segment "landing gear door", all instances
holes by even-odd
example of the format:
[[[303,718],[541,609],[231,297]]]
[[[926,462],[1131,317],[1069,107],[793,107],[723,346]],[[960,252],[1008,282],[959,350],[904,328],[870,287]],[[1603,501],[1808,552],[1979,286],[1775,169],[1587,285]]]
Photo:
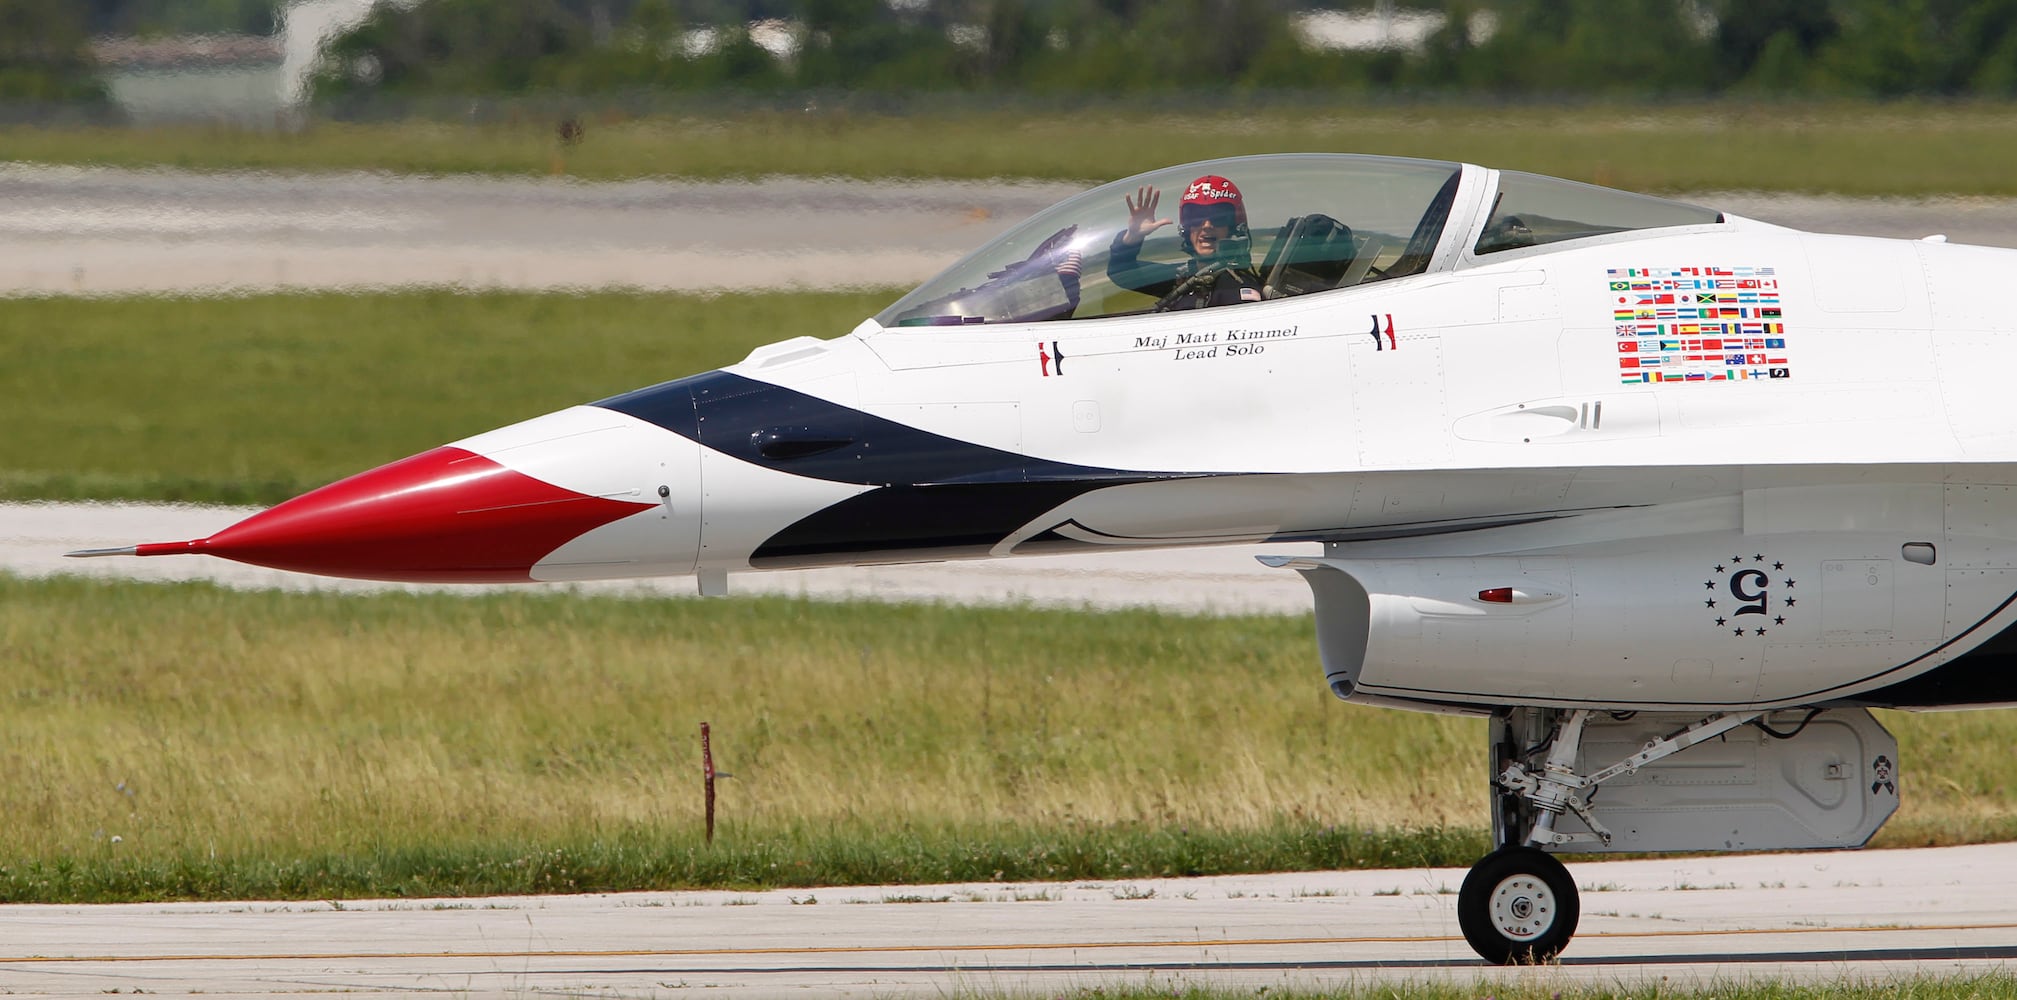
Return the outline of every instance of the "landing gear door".
[[[1806,710],[1774,712],[1761,719],[1771,732],[1750,724],[1604,783],[1589,805],[1593,815],[1615,835],[1607,846],[1592,839],[1560,846],[1559,850],[1583,852],[1746,851],[1858,847],[1868,841],[1898,808],[1898,748],[1895,740],[1867,709],[1836,709],[1809,716]],[[1640,712],[1623,719],[1594,716],[1585,728],[1577,770],[1587,774],[1628,758],[1648,743],[1699,720],[1699,716]],[[1574,813],[1564,813],[1555,824],[1558,832],[1589,833]]]

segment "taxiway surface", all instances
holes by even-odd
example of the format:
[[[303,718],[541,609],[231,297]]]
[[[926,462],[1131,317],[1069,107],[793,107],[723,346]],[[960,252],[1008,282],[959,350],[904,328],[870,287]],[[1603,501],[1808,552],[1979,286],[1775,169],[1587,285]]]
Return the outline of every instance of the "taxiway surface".
[[[822,288],[916,284],[1010,225],[1083,186],[1020,182],[873,182],[778,178],[754,182],[575,182],[564,179],[413,177],[372,174],[284,175],[54,167],[0,163],[0,294],[224,293],[284,289],[377,289],[413,285],[471,288],[570,289],[621,287],[662,290]]]
[[[1092,185],[1055,182],[923,182],[780,178],[743,182],[640,181],[589,184],[565,179],[406,177],[358,173],[311,176],[36,166],[0,162],[0,295],[176,293],[422,286],[559,289],[623,287],[685,291],[914,285],[1029,215]],[[1956,242],[2017,247],[2017,201],[1985,198],[1881,199],[1706,193],[1688,199],[1764,221],[1815,231],[1912,238],[1941,233]]]
[[[13,994],[192,993],[283,997],[310,993],[643,996],[695,990],[710,996],[1028,994],[1118,984],[1325,988],[1420,982],[1702,986],[1749,981],[1882,981],[2003,971],[2017,955],[2017,844],[1957,848],[1571,863],[1582,893],[1582,929],[1558,965],[1510,969],[1486,966],[1464,945],[1453,913],[1460,868],[1035,884],[985,884],[445,900],[0,907],[0,989]]]

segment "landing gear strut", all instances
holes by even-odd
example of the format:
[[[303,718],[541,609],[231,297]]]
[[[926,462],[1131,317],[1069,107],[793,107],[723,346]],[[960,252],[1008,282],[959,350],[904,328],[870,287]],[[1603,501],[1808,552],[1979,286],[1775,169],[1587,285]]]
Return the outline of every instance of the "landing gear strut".
[[[1583,731],[1591,712],[1517,707],[1494,714],[1492,722],[1492,766],[1495,782],[1493,835],[1496,849],[1471,868],[1458,895],[1458,921],[1468,943],[1487,961],[1504,964],[1549,961],[1569,943],[1581,915],[1577,889],[1566,868],[1543,848],[1560,848],[1581,843],[1610,844],[1613,834],[1591,813],[1590,798],[1598,784],[1718,736],[1759,716],[1759,712],[1731,713],[1710,717],[1648,744],[1621,761],[1586,774],[1576,771]],[[1564,810],[1574,814],[1590,832],[1569,834],[1553,828]]]

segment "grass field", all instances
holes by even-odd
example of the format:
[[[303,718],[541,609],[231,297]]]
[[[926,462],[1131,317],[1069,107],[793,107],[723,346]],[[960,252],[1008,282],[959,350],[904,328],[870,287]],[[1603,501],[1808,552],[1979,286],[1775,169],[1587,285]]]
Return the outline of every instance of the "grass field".
[[[0,436],[0,499],[142,499],[271,504],[344,476],[493,427],[736,361],[755,346],[805,334],[831,338],[894,300],[896,292],[736,295],[437,293],[317,294],[218,298],[0,299],[0,397],[17,417]]]
[[[407,896],[538,891],[1130,877],[1369,866],[1467,865],[1485,850],[1482,723],[1339,704],[1322,684],[1307,617],[1189,618],[1144,611],[1101,613],[748,600],[665,601],[534,593],[348,596],[0,577],[0,639],[10,678],[0,702],[0,900]],[[1909,762],[1904,810],[1879,839],[1890,846],[2000,840],[2017,834],[2016,716],[1886,714]],[[720,839],[703,846],[696,727],[711,722],[722,782]]]
[[[407,121],[369,125],[319,123],[297,134],[195,128],[79,129],[0,128],[0,158],[51,163],[291,171],[337,169],[430,173],[564,174],[589,180],[665,176],[716,178],[783,174],[926,178],[1027,177],[1098,181],[1232,152],[1347,151],[1464,160],[1649,191],[1761,190],[1876,195],[2017,195],[2017,103],[1724,103],[1560,107],[1372,104],[1348,98],[1333,104],[1202,110],[1145,104],[1051,110],[923,110],[908,114],[759,111],[682,116],[589,115],[583,141],[563,148],[556,139],[555,116],[530,115],[514,125]]]

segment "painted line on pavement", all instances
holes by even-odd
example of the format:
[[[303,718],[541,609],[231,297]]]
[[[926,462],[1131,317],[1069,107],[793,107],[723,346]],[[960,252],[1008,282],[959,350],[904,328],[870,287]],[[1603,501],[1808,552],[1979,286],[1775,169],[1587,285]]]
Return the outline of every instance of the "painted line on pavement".
[[[1205,948],[1449,942],[1463,941],[1462,935],[1433,936],[1376,936],[1197,940],[1012,943],[990,944],[817,946],[742,948],[403,952],[345,952],[265,954],[178,954],[75,956],[0,956],[0,964],[11,965],[52,963],[157,963],[203,961],[298,961],[432,959],[672,957],[791,955],[1074,950],[1142,948]],[[1576,940],[1737,936],[1742,935],[1803,935],[1833,933],[1897,933],[1963,931],[2017,930],[2017,922],[2000,923],[1829,927],[1686,929],[1647,931],[1600,931],[1578,934]]]

